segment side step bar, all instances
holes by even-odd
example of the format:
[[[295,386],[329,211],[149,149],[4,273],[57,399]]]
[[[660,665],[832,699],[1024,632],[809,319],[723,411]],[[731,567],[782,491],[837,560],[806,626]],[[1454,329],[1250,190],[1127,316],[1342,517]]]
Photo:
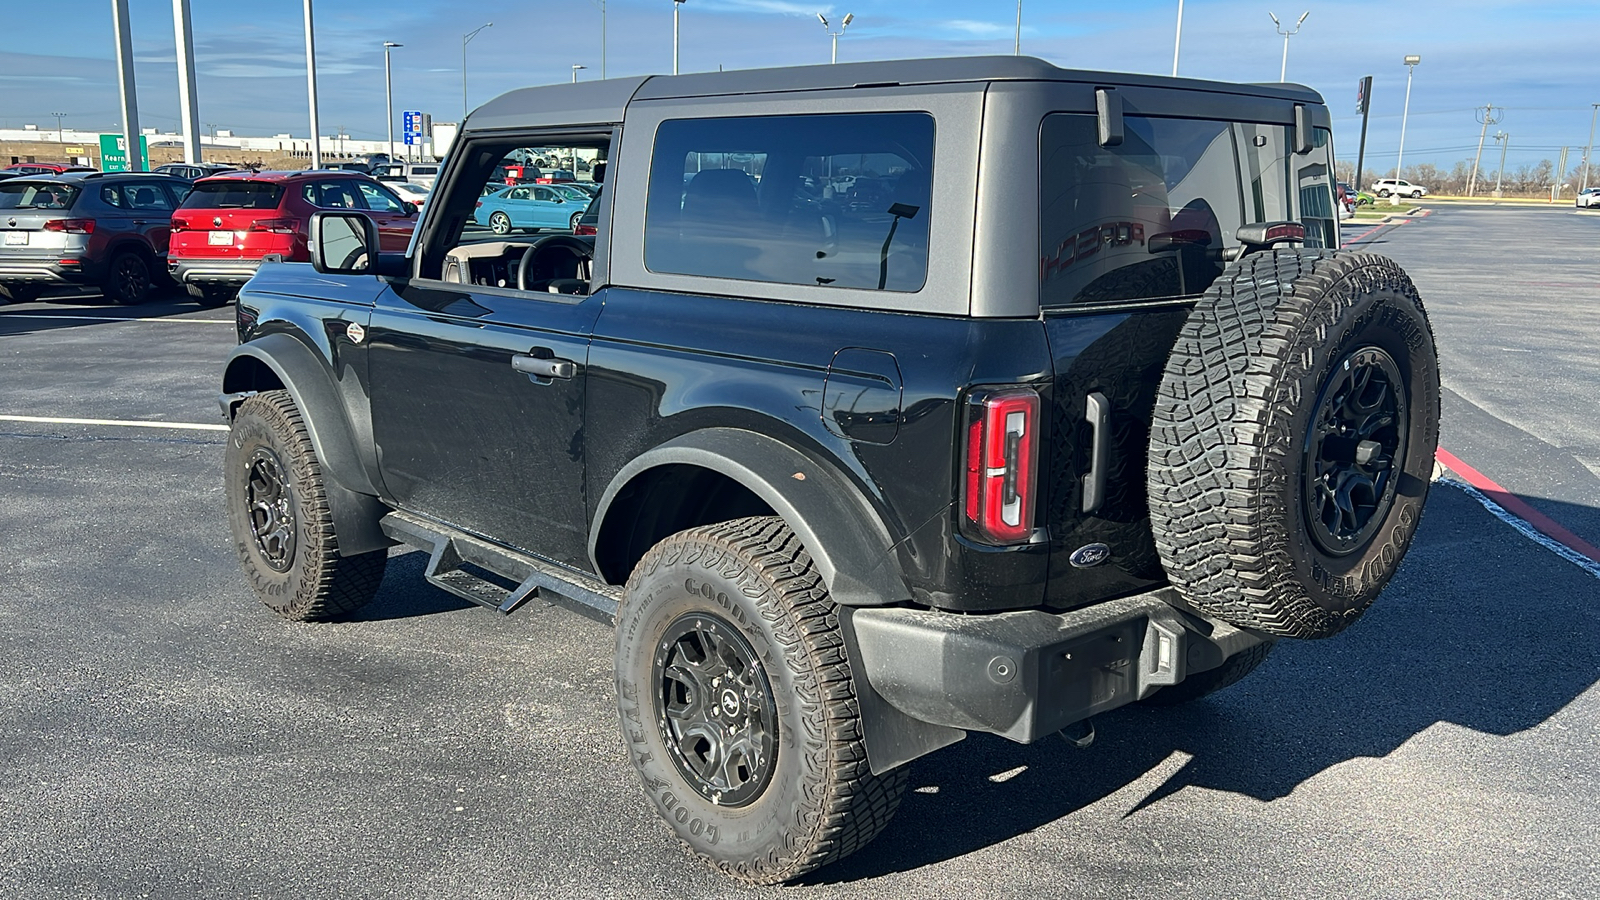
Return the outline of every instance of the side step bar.
[[[471,602],[509,614],[535,595],[612,627],[622,598],[621,589],[584,575],[487,542],[444,525],[397,510],[384,516],[379,524],[385,535],[396,541],[431,552],[424,578],[439,588]],[[509,589],[470,570],[480,569],[517,585]]]

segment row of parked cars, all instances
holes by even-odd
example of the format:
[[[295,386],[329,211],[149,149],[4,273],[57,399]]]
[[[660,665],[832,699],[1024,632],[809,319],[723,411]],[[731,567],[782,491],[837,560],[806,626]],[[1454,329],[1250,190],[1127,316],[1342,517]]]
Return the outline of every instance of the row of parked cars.
[[[97,286],[109,300],[122,304],[140,304],[164,283],[180,284],[204,306],[227,304],[264,261],[309,261],[308,238],[311,215],[321,209],[361,210],[376,222],[383,251],[404,251],[429,192],[426,187],[405,181],[383,180],[352,170],[272,171],[200,171],[189,173],[160,172],[105,173],[81,167],[24,163],[34,169],[0,180],[0,293],[19,303],[34,299],[48,289],[67,286]],[[593,196],[591,191],[574,185],[498,185],[483,198],[476,221],[501,235],[516,229],[576,229]]]

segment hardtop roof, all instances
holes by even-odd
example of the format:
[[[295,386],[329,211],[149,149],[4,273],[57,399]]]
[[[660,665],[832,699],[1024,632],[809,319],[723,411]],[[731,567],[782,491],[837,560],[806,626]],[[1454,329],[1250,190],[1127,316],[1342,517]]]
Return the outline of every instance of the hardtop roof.
[[[463,130],[572,125],[605,125],[622,123],[626,107],[632,101],[890,86],[1002,81],[1038,81],[1084,83],[1108,86],[1146,86],[1274,98],[1321,105],[1323,98],[1311,88],[1295,84],[1245,84],[1163,76],[1064,69],[1039,58],[1020,56],[974,56],[769,68],[685,74],[645,76],[523,88],[507,92],[483,104],[468,117]]]

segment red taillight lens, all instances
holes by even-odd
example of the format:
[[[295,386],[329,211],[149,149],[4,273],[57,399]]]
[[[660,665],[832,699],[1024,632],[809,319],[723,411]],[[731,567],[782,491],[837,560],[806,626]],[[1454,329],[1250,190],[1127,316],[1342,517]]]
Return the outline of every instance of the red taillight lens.
[[[1033,529],[1038,442],[1039,396],[1032,389],[1012,389],[988,392],[975,392],[970,403],[967,429],[963,507],[967,523],[978,536],[996,543],[1009,543],[1029,539]]]
[[[269,232],[279,234],[296,234],[299,230],[299,220],[295,218],[268,218],[256,220],[250,223],[248,230],[254,232]]]
[[[573,234],[576,236],[597,236],[597,227],[593,225],[587,225],[579,223],[574,229]]]
[[[94,219],[81,219],[59,219],[46,221],[42,227],[44,231],[60,232],[72,234],[94,234],[96,224]]]

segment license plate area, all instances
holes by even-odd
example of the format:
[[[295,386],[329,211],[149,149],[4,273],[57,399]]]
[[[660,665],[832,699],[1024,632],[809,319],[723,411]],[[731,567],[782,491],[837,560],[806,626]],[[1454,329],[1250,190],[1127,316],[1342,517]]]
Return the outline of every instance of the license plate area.
[[[22,246],[27,245],[29,236],[27,232],[7,232],[4,236],[4,246]]]
[[[234,242],[234,232],[230,231],[212,231],[208,233],[208,244],[212,246],[232,246]]]

